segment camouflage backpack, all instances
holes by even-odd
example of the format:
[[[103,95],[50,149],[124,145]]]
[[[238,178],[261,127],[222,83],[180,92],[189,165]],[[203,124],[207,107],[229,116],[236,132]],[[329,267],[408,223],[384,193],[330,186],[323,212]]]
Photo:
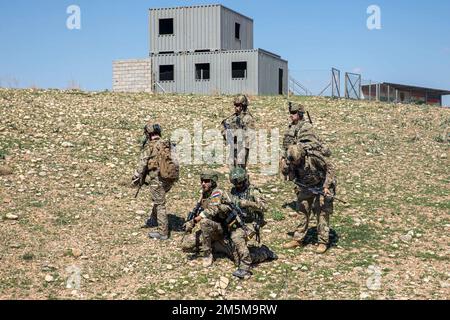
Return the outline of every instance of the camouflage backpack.
[[[330,149],[326,146],[318,136],[311,131],[309,130],[300,130],[297,134],[298,138],[298,142],[302,143],[305,146],[306,150],[310,151],[310,152],[314,151],[321,154],[322,156],[326,157],[330,157],[332,153]]]
[[[158,165],[159,163],[160,174],[162,178],[175,181],[179,181],[179,164],[174,148],[175,146],[169,141],[163,141],[161,144],[161,148],[159,154]]]

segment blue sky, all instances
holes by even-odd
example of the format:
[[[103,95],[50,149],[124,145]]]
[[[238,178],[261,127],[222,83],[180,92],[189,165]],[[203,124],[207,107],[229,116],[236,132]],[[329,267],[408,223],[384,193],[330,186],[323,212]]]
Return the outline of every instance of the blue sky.
[[[71,81],[78,83],[83,89],[92,90],[112,89],[112,61],[117,59],[140,58],[148,56],[149,47],[148,24],[148,8],[220,3],[254,19],[254,44],[256,48],[261,48],[277,53],[289,61],[290,74],[305,81],[307,76],[328,78],[328,70],[334,66],[343,71],[360,71],[364,79],[401,83],[446,89],[450,89],[450,0],[421,1],[415,0],[345,0],[341,1],[329,0],[303,1],[242,0],[204,1],[136,0],[132,1],[116,0],[48,0],[34,1],[17,0],[0,2],[0,85],[7,86],[12,84],[21,87],[35,86],[42,88],[66,88]],[[74,4],[81,8],[81,30],[70,30],[66,29],[67,7]],[[369,30],[366,25],[368,6],[374,4],[381,8],[381,30]],[[450,97],[444,101],[449,105]]]

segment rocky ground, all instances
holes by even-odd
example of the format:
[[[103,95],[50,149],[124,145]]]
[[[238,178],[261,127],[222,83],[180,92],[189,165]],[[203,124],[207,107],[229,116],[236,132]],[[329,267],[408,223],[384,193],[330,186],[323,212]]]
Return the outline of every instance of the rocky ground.
[[[193,122],[201,118],[205,128],[220,128],[220,120],[232,112],[230,96],[163,95],[102,93],[47,90],[0,90],[0,299],[450,299],[449,251],[450,207],[449,142],[450,110],[432,107],[295,97],[306,105],[312,116],[316,130],[333,152],[332,160],[338,171],[338,195],[348,201],[349,205],[336,204],[332,218],[333,246],[324,256],[315,255],[314,227],[311,231],[310,244],[304,249],[286,250],[282,248],[296,224],[295,212],[290,204],[294,199],[292,184],[280,180],[278,176],[262,174],[256,164],[250,167],[252,181],[261,187],[269,202],[268,223],[262,234],[262,241],[279,254],[280,260],[256,266],[252,279],[243,282],[231,277],[234,265],[225,258],[218,259],[212,268],[204,269],[177,248],[183,234],[178,229],[186,214],[195,204],[199,188],[198,174],[202,165],[183,165],[181,180],[168,195],[168,209],[174,229],[170,241],[160,242],[147,239],[147,230],[140,229],[151,205],[149,192],[143,188],[138,199],[134,199],[135,190],[128,186],[137,160],[144,118],[158,118],[168,138],[175,129],[186,128],[193,135]],[[251,97],[251,110],[260,128],[284,130],[288,118],[282,97]],[[226,166],[215,165],[225,189],[229,187]]]

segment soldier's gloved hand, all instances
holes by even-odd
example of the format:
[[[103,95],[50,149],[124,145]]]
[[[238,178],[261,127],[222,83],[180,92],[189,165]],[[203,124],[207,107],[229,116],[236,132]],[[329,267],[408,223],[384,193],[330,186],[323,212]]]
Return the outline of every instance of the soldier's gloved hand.
[[[240,202],[240,207],[243,208],[247,208],[251,206],[252,202],[244,199],[241,199]]]
[[[329,189],[329,188],[324,187],[323,190],[325,197],[330,198],[333,196],[330,190]]]
[[[191,221],[187,221],[184,225],[184,227],[185,231],[189,233],[192,232],[193,228],[194,228],[195,224],[193,220],[189,220]]]

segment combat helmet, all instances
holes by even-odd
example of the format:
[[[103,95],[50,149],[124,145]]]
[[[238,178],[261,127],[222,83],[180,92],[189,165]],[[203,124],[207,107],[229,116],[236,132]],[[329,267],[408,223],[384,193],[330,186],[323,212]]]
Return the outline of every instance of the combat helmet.
[[[160,125],[156,123],[151,122],[147,122],[147,123],[144,128],[144,132],[149,135],[152,134],[158,134],[160,137],[161,135],[162,130]]]
[[[239,183],[244,183],[248,181],[248,175],[245,169],[241,167],[236,167],[232,168],[229,175],[229,179],[231,183],[235,185]]]
[[[248,107],[249,103],[248,99],[246,95],[239,95],[235,97],[233,102],[235,106],[236,105],[242,105],[244,109]]]
[[[211,170],[207,169],[207,170],[202,171],[200,175],[200,179],[201,181],[206,180],[211,180],[215,186],[216,184],[217,186],[218,178],[218,174],[215,172]]]
[[[303,105],[296,103],[292,102],[288,102],[289,112],[292,113],[297,113],[304,114],[305,112],[305,107]]]

